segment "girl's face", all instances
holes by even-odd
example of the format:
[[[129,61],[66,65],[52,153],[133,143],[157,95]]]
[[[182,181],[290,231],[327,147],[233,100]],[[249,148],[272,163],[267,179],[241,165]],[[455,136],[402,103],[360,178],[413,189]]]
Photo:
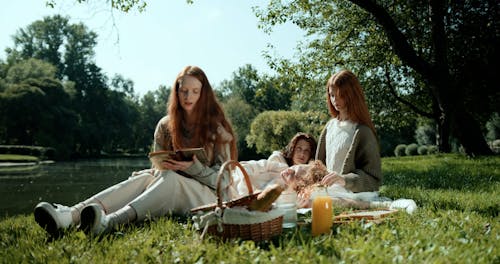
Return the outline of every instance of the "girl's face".
[[[293,151],[292,159],[293,163],[293,165],[303,164],[307,163],[310,159],[312,154],[311,151],[311,147],[309,143],[305,140],[303,139],[299,139]]]
[[[340,96],[338,89],[334,89],[333,87],[329,87],[329,92],[328,90],[330,101],[336,110],[343,113],[346,109],[345,103],[343,98],[341,97]]]
[[[181,107],[185,110],[188,115],[191,114],[196,104],[199,99],[201,94],[202,84],[198,79],[192,76],[187,75],[182,78],[182,81],[178,91],[178,97]]]

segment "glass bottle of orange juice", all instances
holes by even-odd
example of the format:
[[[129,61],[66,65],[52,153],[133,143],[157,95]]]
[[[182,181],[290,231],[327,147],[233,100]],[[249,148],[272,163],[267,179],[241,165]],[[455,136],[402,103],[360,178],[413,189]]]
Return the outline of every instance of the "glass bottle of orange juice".
[[[316,188],[311,195],[312,197],[312,235],[315,236],[326,233],[330,232],[331,227],[333,223],[333,208],[332,199],[327,192],[326,187],[321,186]]]

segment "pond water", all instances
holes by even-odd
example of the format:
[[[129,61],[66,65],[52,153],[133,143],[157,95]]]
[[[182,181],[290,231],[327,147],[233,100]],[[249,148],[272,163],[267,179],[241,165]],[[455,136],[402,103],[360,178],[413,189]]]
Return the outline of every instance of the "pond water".
[[[151,167],[148,158],[135,158],[133,159],[112,159],[90,160],[71,162],[59,162],[40,165],[29,172],[20,172],[4,173],[0,174],[0,218],[22,214],[31,214],[36,204],[42,201],[64,204],[70,206],[87,198],[112,185],[128,178],[132,172]]]

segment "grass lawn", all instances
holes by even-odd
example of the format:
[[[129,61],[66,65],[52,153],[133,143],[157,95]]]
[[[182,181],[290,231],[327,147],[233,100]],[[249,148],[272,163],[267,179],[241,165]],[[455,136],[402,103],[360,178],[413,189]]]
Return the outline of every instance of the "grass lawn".
[[[36,162],[40,160],[37,157],[33,156],[24,155],[10,154],[0,154],[0,162]]]
[[[168,218],[163,218],[137,226],[123,227],[113,233],[99,238],[87,237],[84,233],[70,229],[62,238],[51,240],[35,222],[32,215],[24,215],[2,219],[0,223],[0,263],[187,263],[392,263],[500,263],[500,220],[499,216],[500,198],[500,157],[483,157],[472,159],[457,155],[434,155],[383,159],[384,184],[380,194],[394,199],[401,198],[414,199],[419,207],[413,215],[399,211],[392,219],[379,224],[360,222],[334,226],[329,234],[311,238],[309,227],[305,227],[289,232],[269,242],[234,241],[221,243],[212,238],[201,241],[197,232],[192,229],[191,222]],[[335,212],[340,212],[340,208],[334,208]]]

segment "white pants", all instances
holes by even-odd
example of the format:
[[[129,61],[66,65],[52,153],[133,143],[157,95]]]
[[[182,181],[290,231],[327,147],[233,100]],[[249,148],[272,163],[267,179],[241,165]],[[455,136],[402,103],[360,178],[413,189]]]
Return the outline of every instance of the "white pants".
[[[110,187],[94,196],[93,198],[99,200],[103,206],[106,214],[112,213],[125,206],[129,205],[135,209],[137,213],[137,221],[141,221],[147,218],[153,218],[166,215],[170,213],[177,214],[185,214],[195,207],[216,202],[217,198],[214,191],[208,187],[193,179],[178,174],[172,170],[162,171],[144,170],[135,173],[128,179],[115,185]]]

